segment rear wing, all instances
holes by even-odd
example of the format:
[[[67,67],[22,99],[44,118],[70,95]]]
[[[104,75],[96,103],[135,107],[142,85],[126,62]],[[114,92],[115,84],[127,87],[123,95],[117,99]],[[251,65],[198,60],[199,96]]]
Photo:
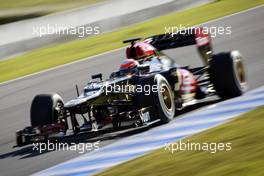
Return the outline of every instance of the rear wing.
[[[213,52],[212,50],[211,39],[210,34],[206,33],[202,27],[195,27],[197,28],[192,28],[188,30],[177,32],[179,33],[171,33],[156,35],[146,38],[144,41],[154,46],[157,50],[161,51],[163,50],[170,49],[187,46],[192,45],[196,45],[197,48],[200,55],[206,64],[208,63],[208,60]]]

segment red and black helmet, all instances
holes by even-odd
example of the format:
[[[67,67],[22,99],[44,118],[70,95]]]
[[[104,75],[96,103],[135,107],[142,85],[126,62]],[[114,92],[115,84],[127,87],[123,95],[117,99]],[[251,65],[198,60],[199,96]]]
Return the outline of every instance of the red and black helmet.
[[[136,67],[137,68],[139,64],[138,61],[137,61],[133,59],[125,59],[121,64],[119,70],[121,75],[125,75],[132,74],[136,71]]]
[[[129,47],[126,49],[126,54],[127,58],[132,58],[138,60],[144,59],[144,58],[153,56],[157,55],[156,49],[150,44],[149,44],[145,42],[138,42],[134,44],[133,44]]]

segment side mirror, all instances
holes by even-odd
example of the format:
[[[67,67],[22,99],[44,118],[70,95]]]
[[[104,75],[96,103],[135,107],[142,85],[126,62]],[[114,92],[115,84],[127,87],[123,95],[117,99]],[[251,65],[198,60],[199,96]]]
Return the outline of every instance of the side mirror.
[[[102,73],[97,74],[93,75],[90,77],[93,79],[100,79],[101,82],[102,80]]]

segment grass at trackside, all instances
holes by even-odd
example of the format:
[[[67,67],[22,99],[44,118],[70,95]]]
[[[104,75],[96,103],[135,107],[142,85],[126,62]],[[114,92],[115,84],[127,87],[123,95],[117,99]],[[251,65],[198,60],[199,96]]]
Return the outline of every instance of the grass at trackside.
[[[16,21],[29,18],[33,18],[35,16],[42,16],[51,13],[55,12],[83,6],[84,5],[88,5],[103,1],[104,0],[0,0],[0,24]]]
[[[188,140],[192,142],[200,143],[205,142],[209,143],[214,142],[218,143],[223,142],[231,142],[232,149],[229,151],[219,151],[214,154],[202,151],[178,151],[172,154],[162,149],[153,152],[147,155],[120,165],[112,168],[98,175],[99,176],[107,176],[118,175],[135,176],[139,175],[150,176],[170,176],[175,175],[183,176],[181,175],[196,176],[231,176],[235,175],[252,176],[250,175],[259,176],[264,176],[264,139],[264,107],[260,108],[245,114],[233,121],[211,129],[184,140],[184,141]]]
[[[74,41],[69,43],[59,45],[33,51],[18,57],[0,62],[0,82],[2,82],[43,70],[91,56],[124,46],[121,41],[128,38],[138,36],[147,36],[159,33],[165,33],[164,26],[175,26],[180,24],[189,26],[201,23],[220,17],[240,11],[260,5],[264,4],[264,0],[218,0],[216,2],[180,12],[174,13],[151,20],[150,21],[135,25],[112,32],[103,34],[86,39]]]

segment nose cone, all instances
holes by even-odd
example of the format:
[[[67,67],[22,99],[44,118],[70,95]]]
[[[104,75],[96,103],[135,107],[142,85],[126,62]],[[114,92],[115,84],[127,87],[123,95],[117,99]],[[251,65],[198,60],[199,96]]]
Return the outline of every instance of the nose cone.
[[[79,105],[85,102],[86,100],[82,98],[79,98],[71,100],[66,103],[65,103],[64,107],[67,108],[71,108]]]

